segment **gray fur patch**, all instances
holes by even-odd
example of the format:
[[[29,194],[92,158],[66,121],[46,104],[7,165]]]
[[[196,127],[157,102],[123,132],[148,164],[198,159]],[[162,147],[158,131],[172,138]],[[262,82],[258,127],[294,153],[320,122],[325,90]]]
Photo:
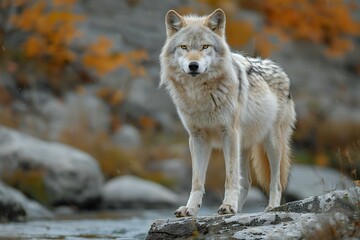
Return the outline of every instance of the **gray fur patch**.
[[[238,81],[239,81],[238,90],[239,88],[239,94],[240,94],[242,86],[242,83],[240,82],[244,81],[242,79],[242,71],[239,65],[233,60],[233,66],[235,67]]]

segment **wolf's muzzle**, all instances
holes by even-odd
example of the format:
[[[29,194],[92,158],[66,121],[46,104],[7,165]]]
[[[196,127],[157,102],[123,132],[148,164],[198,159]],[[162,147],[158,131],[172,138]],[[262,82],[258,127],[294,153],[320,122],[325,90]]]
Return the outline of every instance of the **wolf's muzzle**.
[[[200,73],[196,71],[199,69],[199,64],[196,62],[190,62],[188,67],[189,67],[190,72],[188,73],[190,74],[194,77]]]

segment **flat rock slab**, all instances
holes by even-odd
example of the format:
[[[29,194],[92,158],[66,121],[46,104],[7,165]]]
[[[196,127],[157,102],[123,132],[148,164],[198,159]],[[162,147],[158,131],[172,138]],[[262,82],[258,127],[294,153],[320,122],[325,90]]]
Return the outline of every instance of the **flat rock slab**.
[[[147,239],[188,239],[194,238],[217,239],[298,239],[306,237],[311,237],[314,233],[319,234],[325,230],[329,237],[353,238],[360,237],[360,231],[357,226],[360,221],[359,209],[360,187],[356,187],[348,190],[334,191],[321,196],[313,197],[283,205],[271,211],[258,213],[229,215],[179,218],[179,219],[158,220],[153,223],[147,235]],[[338,229],[335,233],[330,228]]]

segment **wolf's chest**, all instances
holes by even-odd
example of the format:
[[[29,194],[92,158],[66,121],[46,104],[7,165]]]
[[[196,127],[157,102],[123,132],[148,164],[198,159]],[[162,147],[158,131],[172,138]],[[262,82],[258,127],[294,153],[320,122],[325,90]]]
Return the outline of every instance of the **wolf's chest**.
[[[229,120],[236,104],[236,98],[234,99],[231,95],[227,95],[223,92],[226,90],[210,89],[203,88],[201,89],[192,89],[179,95],[178,97],[174,99],[175,105],[177,106],[181,119],[192,125],[200,127],[211,127],[221,125],[225,125]]]

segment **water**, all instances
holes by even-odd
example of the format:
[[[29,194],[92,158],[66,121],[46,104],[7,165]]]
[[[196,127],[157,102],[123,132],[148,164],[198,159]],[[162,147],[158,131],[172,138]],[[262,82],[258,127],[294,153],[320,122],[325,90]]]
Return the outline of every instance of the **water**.
[[[59,216],[52,220],[43,220],[31,221],[24,223],[14,223],[0,224],[0,239],[67,239],[65,240],[92,239],[144,239],[152,223],[157,219],[164,219],[173,218],[174,209],[168,210],[139,210],[89,213],[84,213],[76,215]],[[200,215],[210,215],[216,213],[215,209],[205,208],[201,210]]]
[[[68,240],[93,239],[144,239],[152,223],[157,219],[165,219],[174,218],[174,209],[163,209],[161,210],[130,210],[126,211],[122,210],[84,213],[58,216],[51,220],[43,220],[29,221],[25,223],[14,223],[0,224],[0,240],[15,239],[64,239]],[[217,207],[206,208],[202,207],[198,216],[216,215]],[[264,207],[257,205],[245,207],[244,212],[255,212],[262,211]]]

